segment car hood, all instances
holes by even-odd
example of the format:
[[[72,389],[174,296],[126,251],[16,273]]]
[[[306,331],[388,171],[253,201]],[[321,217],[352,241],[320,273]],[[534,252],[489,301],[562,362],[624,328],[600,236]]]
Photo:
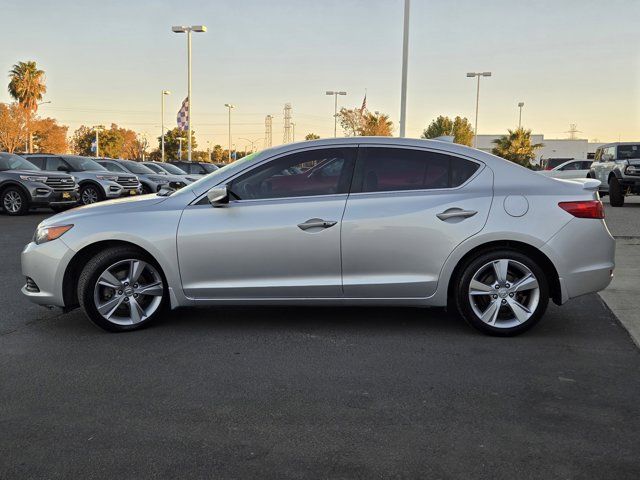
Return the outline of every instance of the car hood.
[[[163,197],[152,194],[133,197],[128,197],[105,201],[75,208],[48,218],[41,223],[40,226],[67,224],[72,224],[79,219],[84,217],[91,216],[117,213],[135,210],[143,210],[147,207],[164,201],[169,197]]]
[[[39,176],[55,177],[60,178],[67,178],[72,175],[64,173],[58,172],[38,170],[9,170],[6,172],[20,175]]]

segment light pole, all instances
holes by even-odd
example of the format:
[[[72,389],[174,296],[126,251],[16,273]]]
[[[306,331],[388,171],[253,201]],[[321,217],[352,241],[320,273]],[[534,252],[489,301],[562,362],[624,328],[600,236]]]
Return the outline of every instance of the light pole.
[[[326,91],[326,95],[333,95],[335,100],[334,107],[334,138],[337,137],[337,99],[338,95],[342,95],[343,96],[347,95],[347,92],[343,91]]]
[[[524,102],[520,102],[518,103],[519,111],[519,122],[518,127],[520,130],[521,126],[522,114],[522,109],[524,105]]]
[[[291,122],[292,132],[292,142],[295,142],[295,123],[293,122]]]
[[[474,148],[477,148],[477,142],[478,128],[477,130],[478,122],[478,115],[479,99],[480,81],[480,77],[489,77],[493,74],[490,72],[470,72],[465,75],[470,78],[477,77],[477,87],[476,106],[475,117],[474,140]]]
[[[258,141],[263,139],[264,138],[260,138],[253,140],[251,140],[247,138],[239,137],[238,140],[244,140],[250,143],[251,145],[251,152],[252,154],[255,150],[255,145]]]
[[[196,32],[204,33],[208,29],[203,25],[195,25],[193,26],[173,26],[171,30],[175,33],[187,33],[187,52],[188,74],[188,93],[187,97],[188,107],[188,121],[187,125],[188,127],[187,131],[188,139],[187,137],[188,147],[188,161],[191,161],[192,157],[192,110],[191,87],[192,82],[191,79],[191,33]]]
[[[228,103],[224,106],[228,108],[228,143],[229,147],[228,154],[228,159],[230,163],[231,161],[231,149],[232,145],[231,124],[231,110],[236,106]]]
[[[167,90],[162,90],[161,95],[161,161],[164,162],[165,160],[165,144],[164,140],[165,132],[164,124],[165,112],[165,96],[172,94]]]
[[[401,106],[399,127],[399,137],[405,137],[406,127],[406,106],[407,84],[408,54],[409,31],[410,9],[410,0],[405,0],[404,9],[403,47],[402,58],[402,68],[401,91]]]
[[[96,144],[95,152],[95,156],[96,158],[99,157],[99,130],[102,128],[100,127],[94,127],[95,133],[95,146]]]

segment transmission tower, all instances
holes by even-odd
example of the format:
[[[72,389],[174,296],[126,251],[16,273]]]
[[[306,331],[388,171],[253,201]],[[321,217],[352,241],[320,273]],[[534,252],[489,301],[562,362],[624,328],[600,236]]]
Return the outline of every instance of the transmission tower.
[[[284,106],[284,126],[283,143],[287,143],[291,142],[291,104],[287,102]]]
[[[572,140],[576,140],[577,138],[577,133],[583,133],[577,129],[577,124],[570,124],[570,128],[566,133],[570,134],[569,135],[569,139]]]
[[[265,144],[265,148],[268,148],[272,146],[272,122],[273,118],[270,114],[265,117],[265,138],[264,140]]]

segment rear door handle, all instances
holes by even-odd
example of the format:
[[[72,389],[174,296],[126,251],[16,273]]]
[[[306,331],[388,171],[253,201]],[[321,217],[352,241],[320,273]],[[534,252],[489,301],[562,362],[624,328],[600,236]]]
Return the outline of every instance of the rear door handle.
[[[479,212],[468,210],[464,210],[457,208],[452,208],[440,213],[436,215],[440,220],[444,221],[448,219],[461,217],[462,218],[468,218],[474,216]]]
[[[338,222],[334,221],[329,221],[316,218],[307,220],[306,222],[296,225],[302,230],[306,230],[314,228],[325,228],[323,229],[329,228],[333,226]]]

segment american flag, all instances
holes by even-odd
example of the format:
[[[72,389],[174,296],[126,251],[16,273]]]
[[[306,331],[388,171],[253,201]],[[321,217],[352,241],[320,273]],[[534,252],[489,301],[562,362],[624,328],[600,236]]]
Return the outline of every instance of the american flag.
[[[366,103],[367,101],[367,95],[366,92],[362,103],[361,110],[362,113],[367,107]]]
[[[177,122],[178,128],[182,131],[188,130],[189,120],[189,105],[188,98],[189,97],[185,98],[179,111],[177,115]]]

